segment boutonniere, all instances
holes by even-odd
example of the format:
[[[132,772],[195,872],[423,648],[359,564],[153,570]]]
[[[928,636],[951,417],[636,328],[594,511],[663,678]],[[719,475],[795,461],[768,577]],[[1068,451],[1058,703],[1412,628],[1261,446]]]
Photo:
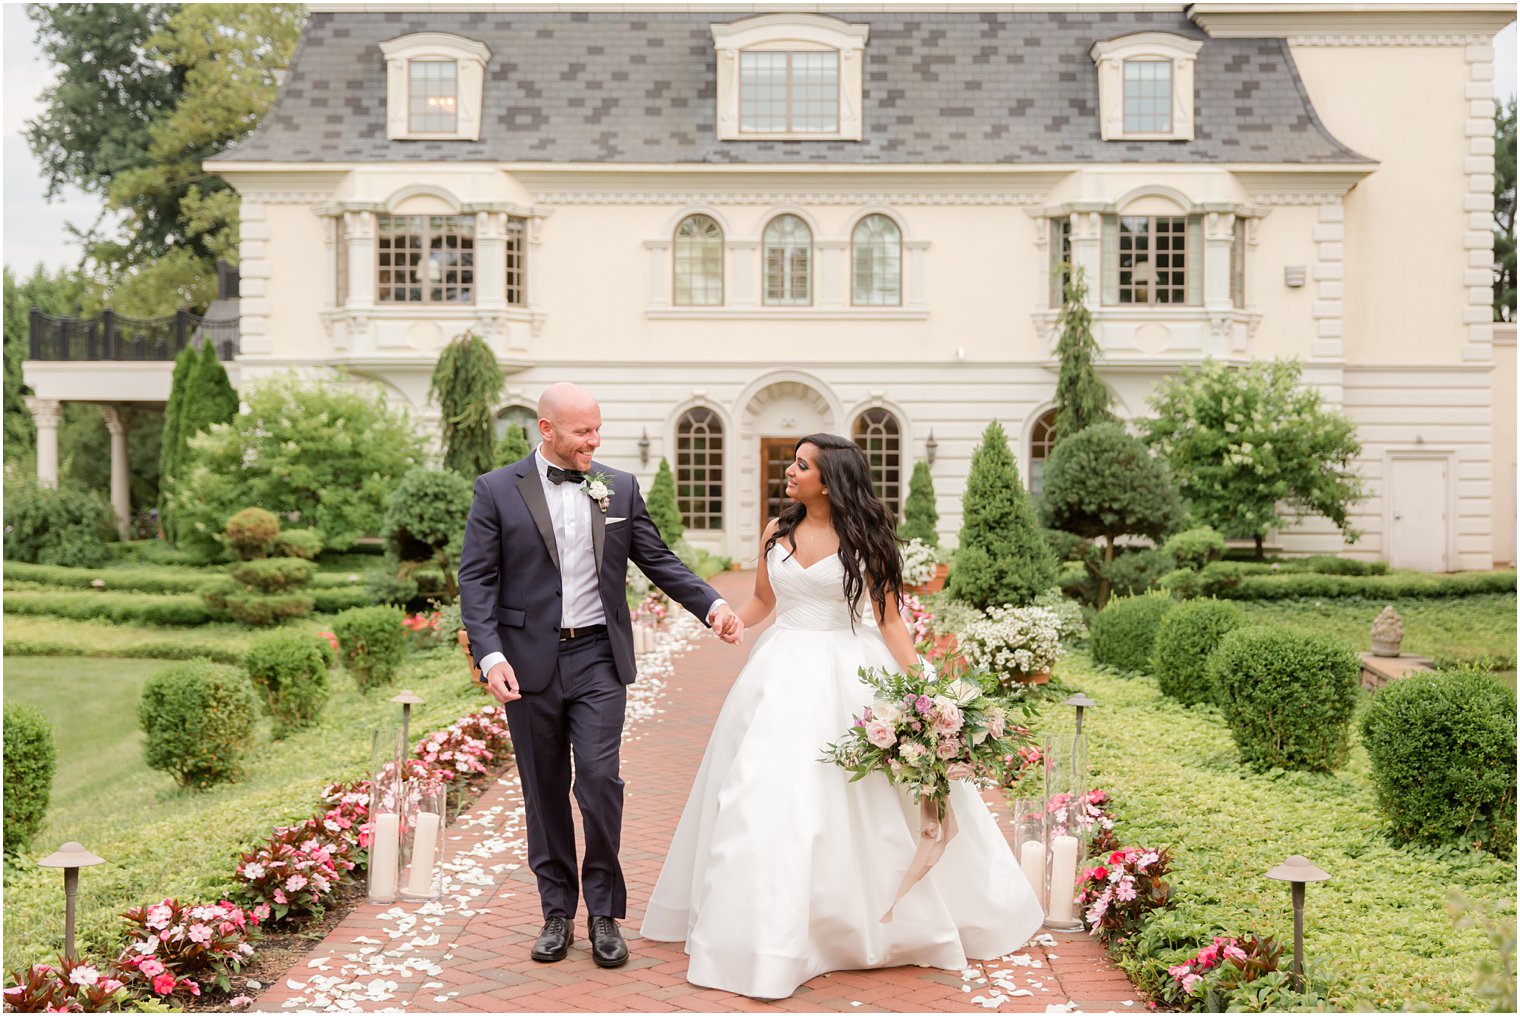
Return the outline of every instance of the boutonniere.
[[[612,491],[612,480],[606,473],[598,472],[588,475],[582,485],[581,490],[597,503],[601,511],[605,515],[609,508]]]

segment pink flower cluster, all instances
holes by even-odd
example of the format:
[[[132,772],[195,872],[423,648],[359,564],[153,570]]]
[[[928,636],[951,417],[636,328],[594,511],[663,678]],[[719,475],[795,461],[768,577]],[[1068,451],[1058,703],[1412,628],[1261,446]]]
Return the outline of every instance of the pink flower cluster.
[[[1106,810],[1108,795],[1103,789],[1093,789],[1073,805],[1070,794],[1061,793],[1050,796],[1047,801],[1047,809],[1052,827],[1052,835],[1065,835],[1072,826],[1078,827],[1090,837],[1095,837],[1104,832],[1110,832],[1113,827],[1113,820]]]
[[[668,604],[662,594],[650,594],[635,609],[634,614],[648,617],[657,623],[662,621],[668,616]]]
[[[926,644],[934,638],[930,625],[936,616],[927,610],[918,596],[910,593],[904,593],[901,598],[901,612],[906,626],[915,645]]]
[[[1204,978],[1205,972],[1216,967],[1226,960],[1235,960],[1244,965],[1248,957],[1239,940],[1232,937],[1216,936],[1211,945],[1204,947],[1191,959],[1168,970],[1174,981],[1188,995],[1195,995],[1199,984]]]
[[[5,1011],[24,1012],[96,1012],[119,1011],[125,1004],[124,982],[87,962],[60,957],[55,965],[40,963],[21,971],[10,972],[4,992]]]
[[[1141,847],[1125,847],[1110,853],[1106,862],[1084,870],[1077,902],[1085,911],[1084,915],[1093,935],[1108,941],[1125,938],[1139,931],[1143,917],[1150,911],[1170,905],[1170,889],[1162,877],[1170,871],[1170,853],[1168,849],[1154,850]]]
[[[203,981],[212,980],[227,988],[229,975],[238,971],[254,951],[251,941],[257,936],[259,916],[226,900],[213,904],[183,904],[172,898],[158,904],[131,909],[121,915],[130,927],[129,944],[116,961],[128,986],[140,981],[154,996],[167,997],[177,993],[199,997]]]
[[[511,746],[503,707],[491,706],[467,716],[447,727],[428,735],[413,752],[420,761],[439,770],[444,781],[452,781],[462,776],[467,779],[486,772],[486,763],[494,760],[497,754]]]
[[[441,643],[447,633],[442,630],[442,619],[439,611],[413,613],[404,617],[402,624],[421,646],[430,647]]]
[[[295,844],[285,841],[289,830],[280,828],[267,843],[242,855],[237,874],[241,882],[240,895],[251,903],[254,914],[273,924],[292,918],[320,915],[331,896],[344,877],[334,857],[336,844],[315,836]]]

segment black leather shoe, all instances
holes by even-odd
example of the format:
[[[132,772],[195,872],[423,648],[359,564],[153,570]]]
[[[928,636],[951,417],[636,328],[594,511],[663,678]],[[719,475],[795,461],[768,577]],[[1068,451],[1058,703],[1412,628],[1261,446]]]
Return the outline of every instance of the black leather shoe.
[[[556,962],[564,959],[573,940],[573,933],[570,920],[563,917],[550,917],[546,921],[531,951],[531,959],[540,962]]]
[[[604,968],[614,968],[623,965],[628,960],[628,949],[615,920],[609,917],[591,916],[588,920],[588,930],[593,958],[597,965]]]

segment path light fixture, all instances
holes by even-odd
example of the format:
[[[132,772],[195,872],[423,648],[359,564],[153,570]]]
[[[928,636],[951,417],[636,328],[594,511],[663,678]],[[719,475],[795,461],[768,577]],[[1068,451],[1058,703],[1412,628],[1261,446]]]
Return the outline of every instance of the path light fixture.
[[[1081,736],[1085,709],[1097,707],[1097,703],[1084,694],[1079,692],[1066,700],[1061,704],[1075,707],[1075,736]]]
[[[388,701],[401,704],[402,708],[402,746],[409,746],[409,725],[411,706],[422,703],[426,701],[409,690],[404,690],[393,697]]]
[[[639,450],[641,465],[647,466],[649,459],[651,443],[647,435],[647,428],[641,428],[641,437],[637,446]]]
[[[65,954],[70,961],[76,959],[75,950],[76,903],[78,886],[79,868],[103,864],[104,860],[85,849],[81,844],[74,840],[62,844],[58,850],[36,862],[41,866],[64,869],[64,881],[66,901],[65,926]]]
[[[1266,873],[1267,878],[1291,883],[1292,903],[1294,915],[1294,951],[1292,967],[1292,981],[1295,991],[1303,993],[1303,915],[1307,883],[1327,881],[1331,876],[1300,855],[1291,855],[1281,864]]]
[[[935,461],[938,444],[934,437],[932,428],[927,438],[925,446],[926,460],[928,465],[932,466]]]

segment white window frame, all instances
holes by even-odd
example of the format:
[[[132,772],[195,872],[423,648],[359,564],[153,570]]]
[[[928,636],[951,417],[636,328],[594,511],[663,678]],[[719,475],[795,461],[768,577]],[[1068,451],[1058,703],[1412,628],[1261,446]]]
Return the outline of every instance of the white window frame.
[[[487,44],[450,33],[426,32],[403,36],[380,43],[380,48],[387,63],[387,135],[390,140],[479,140],[483,99],[484,70],[492,55]],[[410,70],[413,61],[430,62],[453,62],[456,66],[456,122],[454,131],[422,132],[411,129],[410,104]]]
[[[870,26],[853,24],[828,16],[792,13],[760,15],[729,24],[713,24],[710,28],[716,53],[717,131],[718,140],[738,141],[797,140],[862,140],[863,54]],[[740,54],[747,52],[838,52],[838,113],[836,132],[769,132],[741,131],[740,102]]]
[[[1094,43],[1088,52],[1097,69],[1099,93],[1101,138],[1106,141],[1159,140],[1192,140],[1195,136],[1194,111],[1194,65],[1203,41],[1159,32],[1142,32]],[[1124,64],[1130,61],[1169,61],[1172,67],[1171,130],[1162,132],[1129,132],[1125,131],[1124,90]]]

